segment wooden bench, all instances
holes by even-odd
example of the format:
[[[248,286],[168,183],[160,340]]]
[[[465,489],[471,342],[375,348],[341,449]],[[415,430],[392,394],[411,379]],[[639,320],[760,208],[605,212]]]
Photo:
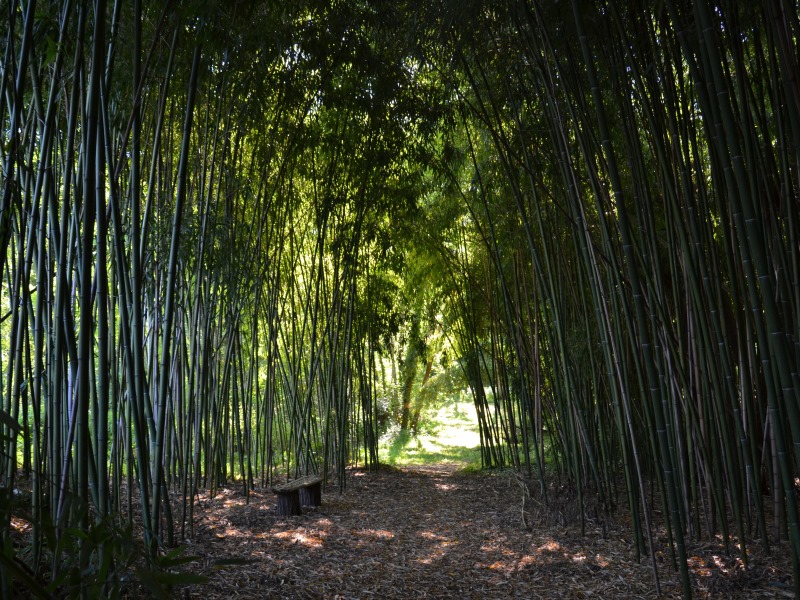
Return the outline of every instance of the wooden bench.
[[[273,487],[272,491],[278,495],[277,511],[278,515],[284,516],[301,515],[301,506],[317,506],[321,505],[321,486],[322,478],[315,475],[309,475]]]

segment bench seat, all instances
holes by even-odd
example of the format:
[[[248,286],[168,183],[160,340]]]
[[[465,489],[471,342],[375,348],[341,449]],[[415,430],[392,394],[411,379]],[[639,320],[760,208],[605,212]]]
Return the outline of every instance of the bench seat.
[[[277,513],[282,516],[289,516],[301,514],[301,506],[319,506],[321,503],[321,487],[322,477],[314,475],[306,475],[306,476],[281,484],[272,487],[272,491],[278,495]]]

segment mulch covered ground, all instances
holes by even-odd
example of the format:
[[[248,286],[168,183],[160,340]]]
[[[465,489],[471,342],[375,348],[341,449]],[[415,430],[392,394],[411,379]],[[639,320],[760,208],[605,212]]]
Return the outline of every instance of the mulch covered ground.
[[[536,518],[530,531],[522,526],[520,501],[520,488],[511,473],[459,474],[451,466],[349,472],[345,493],[325,489],[321,508],[306,508],[300,517],[278,517],[275,496],[268,490],[252,491],[247,505],[239,488],[222,489],[212,498],[202,496],[196,514],[195,537],[188,544],[188,552],[201,558],[189,570],[209,576],[209,584],[183,589],[185,598],[328,598],[332,599],[457,598],[655,598],[656,593],[650,560],[635,561],[633,541],[623,517],[588,522],[586,536],[580,536],[579,523],[569,523],[567,518]],[[752,545],[750,563],[745,569],[738,558],[726,556],[718,544],[692,545],[689,549],[696,598],[792,598],[788,548],[775,549],[771,558]],[[659,552],[662,598],[681,597],[679,580],[662,548]],[[219,568],[230,558],[249,562]]]

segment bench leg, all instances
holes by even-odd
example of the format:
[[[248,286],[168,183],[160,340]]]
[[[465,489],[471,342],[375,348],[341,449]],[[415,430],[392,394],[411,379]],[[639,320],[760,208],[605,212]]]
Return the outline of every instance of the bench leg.
[[[321,483],[317,483],[300,488],[300,504],[303,506],[321,506]]]
[[[290,491],[282,492],[277,492],[278,499],[277,506],[277,514],[281,516],[292,516],[301,514],[301,506],[300,502],[299,491],[295,489]]]

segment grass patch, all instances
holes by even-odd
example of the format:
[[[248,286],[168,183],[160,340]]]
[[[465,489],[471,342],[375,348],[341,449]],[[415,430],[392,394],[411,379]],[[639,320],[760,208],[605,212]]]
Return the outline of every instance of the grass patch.
[[[385,464],[400,466],[406,465],[457,464],[463,469],[471,470],[480,467],[481,462],[480,445],[476,412],[471,400],[451,402],[429,416],[421,432],[415,436],[395,429],[383,436],[379,449],[379,461]]]

